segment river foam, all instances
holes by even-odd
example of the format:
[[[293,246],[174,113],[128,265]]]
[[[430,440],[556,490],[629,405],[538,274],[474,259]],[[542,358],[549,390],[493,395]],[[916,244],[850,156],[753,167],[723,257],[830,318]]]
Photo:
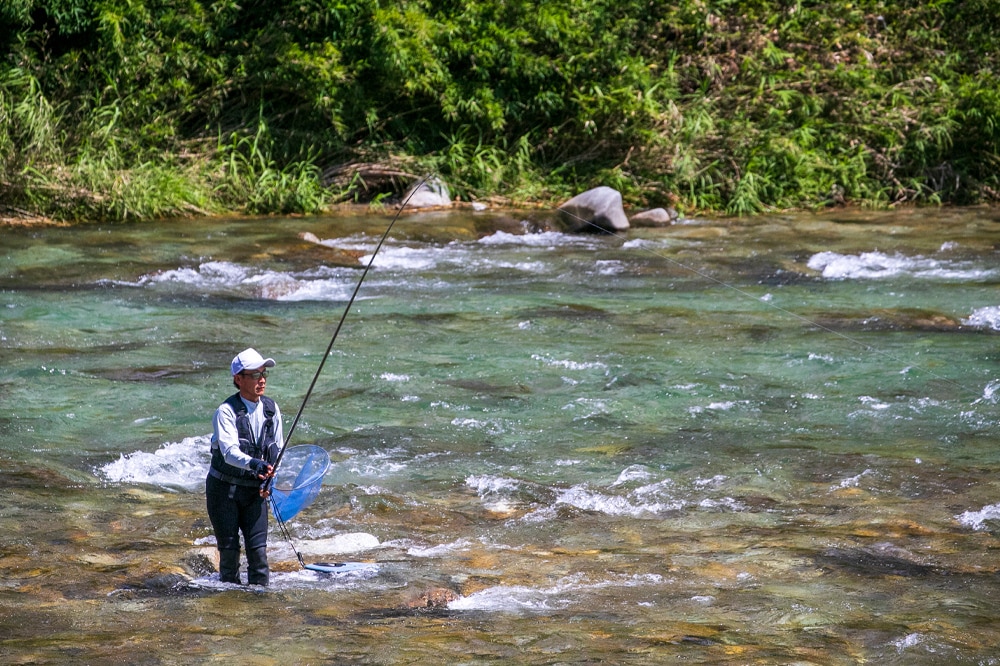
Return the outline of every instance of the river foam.
[[[987,505],[978,511],[967,511],[955,517],[958,522],[965,526],[977,531],[987,529],[990,522],[1000,522],[1000,504]]]
[[[664,584],[664,576],[654,573],[612,576],[596,580],[582,574],[574,574],[563,577],[548,587],[536,587],[516,585],[504,585],[487,588],[449,603],[448,609],[467,611],[475,610],[514,613],[542,613],[558,611],[583,603],[587,595],[606,588],[623,587],[644,587]]]
[[[1000,331],[1000,306],[989,306],[975,309],[972,314],[966,319],[962,321],[964,325],[995,330]]]
[[[969,261],[958,261],[947,259],[938,259],[919,256],[906,256],[899,253],[891,254],[875,251],[851,255],[828,251],[814,254],[806,263],[809,268],[820,273],[825,279],[884,279],[904,276],[913,278],[955,280],[982,280],[997,276],[997,270],[983,268]]]
[[[210,461],[210,437],[206,435],[186,438],[179,442],[165,444],[152,453],[141,451],[121,455],[118,459],[99,467],[96,471],[99,477],[111,483],[152,485],[165,489],[182,490],[192,492],[202,490]]]
[[[429,292],[448,287],[437,279],[426,281],[419,279],[419,275],[440,271],[453,275],[479,274],[499,271],[541,276],[552,271],[553,266],[535,257],[540,252],[549,252],[560,247],[591,248],[597,241],[553,232],[521,235],[498,232],[477,241],[455,241],[441,245],[412,245],[401,243],[386,243],[372,262],[372,254],[361,255],[357,268],[319,265],[305,270],[283,270],[222,260],[213,260],[143,275],[133,281],[108,279],[107,284],[122,287],[153,288],[174,286],[203,293],[279,301],[345,301],[350,298],[361,274],[358,270],[371,262],[374,273],[366,281],[367,299],[372,297],[370,293],[386,289]],[[349,251],[372,252],[376,246],[373,242],[350,238],[318,241],[323,245]],[[482,252],[484,245],[493,249],[489,252]]]

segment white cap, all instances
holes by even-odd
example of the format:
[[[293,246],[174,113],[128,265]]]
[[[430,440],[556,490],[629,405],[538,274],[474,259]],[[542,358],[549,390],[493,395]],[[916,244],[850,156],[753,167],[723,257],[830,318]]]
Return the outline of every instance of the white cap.
[[[264,367],[275,367],[275,361],[270,358],[264,359],[254,348],[248,348],[236,355],[231,364],[231,374],[234,376],[245,370],[255,370]]]

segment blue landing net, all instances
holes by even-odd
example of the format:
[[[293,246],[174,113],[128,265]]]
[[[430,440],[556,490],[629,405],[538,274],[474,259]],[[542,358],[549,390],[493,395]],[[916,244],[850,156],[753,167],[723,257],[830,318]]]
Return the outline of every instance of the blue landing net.
[[[320,447],[311,445],[293,446],[284,452],[271,491],[272,509],[279,522],[288,521],[313,502],[320,491],[323,478],[330,466],[331,462],[328,453]]]

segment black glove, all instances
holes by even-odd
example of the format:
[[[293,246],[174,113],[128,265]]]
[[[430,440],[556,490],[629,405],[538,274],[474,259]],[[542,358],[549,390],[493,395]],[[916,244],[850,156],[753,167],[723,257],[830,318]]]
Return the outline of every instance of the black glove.
[[[266,476],[269,470],[268,469],[269,465],[266,461],[259,459],[252,459],[249,464],[249,469],[255,474],[259,476]]]

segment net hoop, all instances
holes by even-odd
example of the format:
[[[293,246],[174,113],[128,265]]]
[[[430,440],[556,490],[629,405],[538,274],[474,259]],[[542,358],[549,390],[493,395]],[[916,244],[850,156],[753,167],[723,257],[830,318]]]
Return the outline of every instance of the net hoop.
[[[271,491],[271,507],[278,522],[287,522],[314,501],[320,491],[323,479],[331,464],[329,455],[323,448],[313,445],[301,445],[288,448],[284,453],[282,463],[275,475]]]

